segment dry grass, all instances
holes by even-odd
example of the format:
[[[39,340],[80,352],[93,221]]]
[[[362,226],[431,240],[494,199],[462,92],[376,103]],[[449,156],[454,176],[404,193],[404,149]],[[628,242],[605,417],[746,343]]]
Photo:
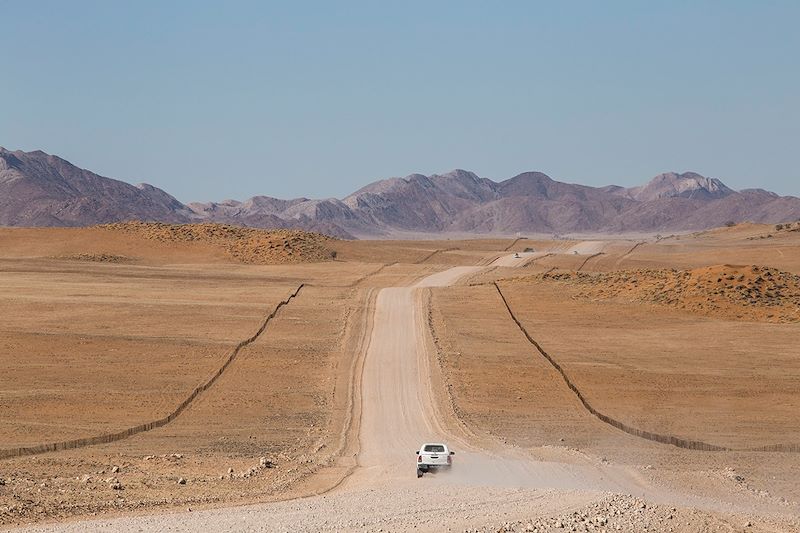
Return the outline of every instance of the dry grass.
[[[99,227],[111,231],[120,232],[163,243],[188,242],[200,242],[220,247],[231,257],[242,263],[261,264],[268,264],[292,262],[311,262],[332,260],[333,256],[328,246],[334,239],[324,235],[297,230],[266,230],[221,224],[206,223],[200,224],[175,224],[131,222],[104,225]]]
[[[353,263],[334,274],[315,263],[293,266],[201,265],[174,267],[93,263],[70,265],[57,260],[14,261],[0,261],[0,302],[6,312],[0,331],[0,353],[4,370],[0,375],[3,429],[0,445],[3,449],[95,435],[136,425],[165,415],[217,369],[237,342],[254,334],[270,309],[303,279],[333,286],[308,287],[271,322],[264,336],[244,350],[221,378],[171,424],[116,443],[2,461],[0,523],[15,523],[119,509],[246,500],[284,491],[296,480],[317,470],[339,435],[329,436],[341,413],[334,385],[338,370],[352,353],[344,347],[345,323],[363,301],[350,288],[334,286],[360,277],[369,270]],[[247,475],[265,455],[278,466]],[[114,479],[120,482],[124,490],[113,490]],[[189,481],[178,487],[179,476]]]
[[[438,339],[440,363],[445,372],[456,411],[471,427],[483,429],[503,440],[525,446],[562,445],[588,447],[600,433],[609,439],[614,435],[580,409],[579,401],[564,386],[561,378],[543,358],[533,356],[530,346],[509,317],[494,287],[482,286],[434,289],[431,303],[434,335]]]
[[[122,279],[79,274],[4,273],[0,297],[6,312],[0,332],[5,363],[0,396],[6,422],[0,440],[3,448],[89,436],[108,431],[116,431],[165,415],[218,366],[235,344],[255,332],[266,315],[293,287],[276,284],[255,288],[244,282],[230,281],[222,283],[188,273],[180,279],[160,279],[154,271],[139,270],[142,277]]]
[[[91,262],[106,263],[127,263],[136,262],[135,258],[119,255],[103,253],[78,253],[74,254],[67,254],[55,257],[53,258],[56,259]]]
[[[764,265],[800,275],[800,231],[776,231],[774,225],[741,224],[730,228],[722,228],[694,234],[673,236],[657,242],[648,242],[640,246],[629,256],[623,258],[611,256],[602,257],[592,263],[585,269],[590,271],[629,270],[642,268],[655,269],[670,267],[684,269],[693,269],[713,265],[729,264],[736,265]]]
[[[666,269],[653,270],[645,269],[592,274],[569,271],[554,271],[537,275],[530,281],[555,282],[578,286],[577,297],[592,299],[609,299],[614,298],[629,302],[654,304],[683,309],[696,313],[729,318],[773,322],[800,322],[800,276],[773,268],[756,266],[714,265],[690,270]]]
[[[591,301],[573,297],[578,290],[550,284],[518,281],[500,284],[512,308],[530,333],[563,367],[597,409],[638,428],[735,448],[746,448],[778,443],[800,443],[800,427],[794,414],[800,407],[800,398],[796,394],[800,380],[800,368],[793,339],[800,333],[797,324],[746,323],[728,319],[692,316],[681,310],[634,305],[612,300]]]
[[[117,443],[3,462],[1,524],[153,506],[229,502],[289,494],[299,478],[327,463],[335,439],[334,422],[344,415],[341,396],[353,351],[351,326],[372,288],[406,284],[450,265],[487,263],[508,247],[541,249],[553,243],[494,239],[463,241],[339,241],[302,232],[252,230],[227,226],[136,224],[78,229],[0,229],[0,304],[5,312],[0,332],[0,400],[4,424],[3,447],[82,435],[131,424],[161,414],[211,373],[234,343],[252,334],[268,309],[300,283],[309,283],[308,290],[286,307],[257,342],[247,348],[217,383],[172,424]],[[775,324],[795,306],[800,268],[800,232],[752,225],[634,245],[633,241],[606,241],[580,274],[569,273],[560,281],[531,273],[578,268],[590,254],[565,253],[575,242],[558,241],[556,253],[521,269],[497,268],[472,279],[485,282],[504,277],[503,291],[529,330],[563,365],[596,407],[636,427],[736,447],[800,441],[797,419],[800,378],[796,347],[800,323]],[[792,468],[797,456],[701,455],[635,439],[610,428],[586,413],[552,368],[533,349],[509,318],[494,288],[484,285],[433,290],[433,323],[443,349],[441,361],[458,411],[471,426],[524,446],[570,446],[632,465],[654,464],[699,484],[697,472],[734,465],[768,490],[800,497]],[[245,475],[266,455],[278,466]],[[112,477],[119,479],[125,490],[110,489]],[[745,263],[770,267],[709,267]]]

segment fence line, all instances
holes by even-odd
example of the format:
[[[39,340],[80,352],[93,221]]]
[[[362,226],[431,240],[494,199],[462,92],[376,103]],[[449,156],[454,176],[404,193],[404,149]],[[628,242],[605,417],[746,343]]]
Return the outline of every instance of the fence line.
[[[434,256],[440,253],[444,253],[446,252],[458,250],[460,248],[454,247],[450,248],[442,249],[437,249],[423,257],[415,262],[415,264],[420,264],[424,263],[430,259]]]
[[[116,442],[144,432],[165,426],[174,420],[191,405],[194,400],[213,385],[233,362],[243,348],[256,341],[266,328],[267,324],[273,319],[281,308],[289,304],[291,300],[297,296],[305,284],[301,284],[285,299],[281,301],[265,319],[255,334],[237,344],[221,367],[205,382],[200,385],[171,412],[164,417],[116,432],[102,434],[90,437],[47,443],[26,447],[20,447],[0,450],[0,459],[33,455],[49,452],[73,449],[94,445]]]
[[[681,438],[671,435],[661,434],[640,429],[629,425],[603,413],[594,408],[556,360],[544,350],[538,342],[534,340],[514,313],[498,284],[494,284],[509,314],[527,339],[548,362],[552,365],[588,412],[603,422],[631,435],[659,443],[672,445],[680,448],[703,451],[731,451],[764,452],[786,452],[795,453],[800,452],[800,444],[778,444],[742,449],[730,448],[707,443],[702,441]]]
[[[601,255],[604,255],[604,252],[598,252],[586,258],[577,270],[577,272],[580,272],[590,260]]]

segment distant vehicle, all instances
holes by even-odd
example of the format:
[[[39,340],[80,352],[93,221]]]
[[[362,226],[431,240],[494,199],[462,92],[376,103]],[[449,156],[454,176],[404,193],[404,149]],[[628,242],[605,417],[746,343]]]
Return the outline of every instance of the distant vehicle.
[[[519,253],[515,253],[514,256],[514,258],[520,258],[520,257]]]
[[[417,456],[417,477],[420,478],[423,474],[432,470],[441,468],[448,469],[452,466],[452,457],[456,453],[449,450],[446,444],[438,443],[426,443],[421,446],[420,450],[416,452]]]

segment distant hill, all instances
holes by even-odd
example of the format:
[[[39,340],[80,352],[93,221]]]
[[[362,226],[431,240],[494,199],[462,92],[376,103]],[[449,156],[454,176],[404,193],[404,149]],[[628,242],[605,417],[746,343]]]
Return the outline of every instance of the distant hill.
[[[800,198],[784,197],[759,189],[733,190],[719,180],[690,172],[660,174],[642,186],[627,188],[613,185],[599,188],[556,181],[540,172],[527,172],[498,183],[462,169],[431,177],[418,174],[376,181],[341,199],[278,199],[260,195],[246,200],[183,204],[160,189],[146,184],[135,186],[83,170],[58,157],[41,152],[10,151],[0,148],[0,226],[76,226],[127,220],[174,222],[220,222],[252,227],[305,229],[343,238],[390,236],[398,232],[482,234],[600,232],[608,233],[700,230],[740,221],[775,223],[800,219]]]
[[[124,182],[103,177],[86,170],[81,169],[60,158],[40,151],[28,152],[17,151],[11,152],[0,147],[0,225],[13,226],[80,226],[117,221],[124,218],[150,221],[183,222],[189,221],[192,212],[180,202],[163,191],[146,184],[134,186]]]

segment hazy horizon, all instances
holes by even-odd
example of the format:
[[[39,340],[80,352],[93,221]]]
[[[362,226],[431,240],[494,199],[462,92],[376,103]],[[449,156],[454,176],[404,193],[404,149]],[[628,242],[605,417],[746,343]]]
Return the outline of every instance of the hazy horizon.
[[[257,194],[278,197],[342,197],[375,180],[417,173],[428,175],[462,168],[499,182],[525,171],[541,171],[559,181],[593,185],[638,186],[661,172],[695,172],[720,179],[734,189],[763,188],[800,197],[800,178],[795,151],[800,142],[800,73],[796,58],[800,38],[792,27],[800,12],[797,3],[706,2],[701,5],[574,2],[554,5],[457,3],[382,5],[368,3],[328,4],[197,3],[13,2],[3,2],[4,17],[12,21],[0,36],[6,76],[0,88],[0,144],[10,150],[43,150],[102,175],[127,181],[152,183],[185,202],[248,198]]]

